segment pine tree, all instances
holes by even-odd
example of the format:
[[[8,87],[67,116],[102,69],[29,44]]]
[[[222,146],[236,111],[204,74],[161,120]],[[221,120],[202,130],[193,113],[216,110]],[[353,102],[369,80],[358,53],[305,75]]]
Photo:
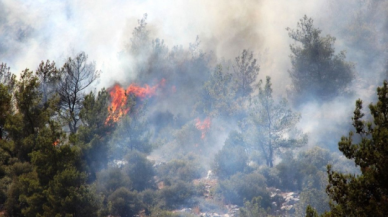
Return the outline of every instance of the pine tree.
[[[89,176],[89,181],[94,181],[96,177],[96,173],[107,166],[109,154],[109,142],[111,135],[117,125],[107,121],[109,114],[108,110],[110,97],[108,92],[104,89],[103,89],[96,94],[92,92],[84,97],[83,106],[80,112],[80,119],[82,123],[76,135],[77,140],[76,144],[82,149],[82,159],[85,161],[86,165],[85,171],[87,171]]]
[[[9,87],[0,83],[0,140],[2,140],[5,135],[4,129],[7,118],[12,114],[12,109],[11,100],[12,96],[9,92]]]
[[[295,126],[301,118],[300,114],[293,112],[289,106],[287,100],[283,99],[278,102],[275,101],[272,96],[272,90],[270,77],[267,77],[265,86],[262,88],[260,80],[259,89],[259,94],[253,98],[252,111],[250,115],[249,122],[253,127],[249,129],[253,130],[254,143],[253,148],[260,151],[265,158],[267,166],[273,167],[273,162],[276,154],[279,151],[286,148],[302,146],[307,143],[307,136],[295,128]]]
[[[88,56],[84,52],[80,52],[75,58],[69,58],[60,71],[58,81],[56,85],[57,88],[56,91],[58,93],[60,100],[59,102],[61,109],[60,115],[63,119],[68,125],[71,134],[75,134],[78,130],[80,117],[79,116],[81,110],[83,106],[83,100],[85,96],[85,91],[92,83],[98,79],[100,72],[95,69],[95,62],[89,63],[87,62]]]
[[[128,48],[127,47],[128,51],[135,55],[140,55],[144,54],[149,51],[150,48],[146,46],[149,45],[149,32],[146,27],[147,27],[147,21],[146,23],[147,18],[147,14],[144,14],[142,19],[138,20],[138,26],[133,29],[131,41]]]
[[[290,59],[291,57],[292,68],[289,72],[293,85],[293,93],[298,100],[306,99],[306,97],[315,97],[321,100],[329,100],[347,91],[347,88],[355,76],[353,64],[345,60],[346,57],[343,51],[338,54],[335,54],[335,47],[334,49],[335,38],[329,35],[325,36],[321,36],[321,30],[314,27],[313,20],[305,15],[298,23],[298,28],[295,30],[287,28],[290,38],[300,43],[290,45],[291,53]]]
[[[332,201],[331,206],[331,211],[324,216],[388,216],[388,120],[388,83],[386,80],[382,87],[377,88],[378,102],[369,106],[370,111],[373,121],[363,121],[364,114],[362,111],[362,100],[357,100],[353,118],[353,125],[356,133],[350,132],[347,137],[342,137],[339,146],[340,151],[349,159],[354,159],[356,165],[360,167],[361,171],[360,175],[348,174],[332,171],[332,167],[328,165],[328,172],[329,184],[327,188],[327,193]]]
[[[252,85],[256,80],[257,77],[259,73],[259,69],[260,69],[257,63],[257,60],[253,58],[253,52],[250,52],[244,49],[241,55],[241,56],[236,57],[235,60],[234,72],[235,82],[237,89],[237,93],[239,96],[246,97],[250,95],[253,91],[253,89]]]
[[[4,124],[5,139],[0,142],[1,157],[0,170],[4,170],[1,179],[1,199],[7,216],[54,216],[58,215],[63,216],[69,215],[74,216],[96,216],[98,209],[98,198],[86,183],[87,174],[83,171],[84,167],[80,148],[69,144],[56,115],[58,111],[58,99],[55,94],[50,94],[44,99],[44,88],[42,88],[42,74],[35,74],[26,68],[21,74],[20,79],[15,82],[14,91],[14,109],[7,113]],[[1,107],[6,107],[11,93],[6,94],[10,85],[5,86],[0,84],[0,94],[9,97],[0,102]]]
[[[208,81],[204,84],[201,91],[199,95],[199,99],[196,105],[196,110],[201,114],[206,114],[207,116],[214,117],[219,115],[230,118],[230,116],[237,112],[239,107],[235,99],[236,93],[236,89],[234,84],[233,86],[233,74],[223,69],[221,65],[218,65]]]

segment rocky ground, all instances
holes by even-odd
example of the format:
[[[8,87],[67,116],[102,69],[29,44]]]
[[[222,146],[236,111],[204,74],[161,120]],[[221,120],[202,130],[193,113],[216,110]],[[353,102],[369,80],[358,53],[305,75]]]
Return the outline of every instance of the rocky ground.
[[[289,216],[289,213],[293,213],[296,205],[299,200],[299,193],[295,192],[283,192],[278,189],[274,188],[268,188],[269,191],[272,198],[277,197],[278,204],[274,201],[272,205],[273,210],[275,210],[273,214],[277,216]],[[202,217],[234,217],[238,216],[239,211],[240,207],[232,204],[228,204],[223,206],[220,210],[209,211],[205,212],[200,210],[198,207],[194,208],[190,208],[188,207],[173,211],[176,213],[181,213],[183,216],[188,215]],[[204,185],[205,189],[204,198],[205,202],[207,201],[210,203],[216,203],[213,197],[213,193],[217,185],[217,178],[208,173],[208,176],[201,179],[194,180],[194,185]]]

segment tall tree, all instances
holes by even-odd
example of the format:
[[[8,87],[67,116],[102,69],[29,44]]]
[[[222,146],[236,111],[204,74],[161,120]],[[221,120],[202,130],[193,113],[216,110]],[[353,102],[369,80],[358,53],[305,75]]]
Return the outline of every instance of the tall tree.
[[[253,134],[255,139],[253,147],[261,151],[265,158],[267,166],[273,167],[273,163],[276,152],[282,149],[301,146],[307,143],[307,136],[298,130],[297,130],[295,125],[299,122],[301,116],[297,113],[293,112],[289,106],[286,99],[282,99],[276,103],[272,96],[272,90],[270,77],[267,77],[264,88],[261,87],[262,82],[259,83],[259,93],[253,100],[252,111],[250,115],[250,122],[253,126]]]
[[[136,150],[145,153],[150,153],[152,149],[151,139],[151,132],[147,125],[147,121],[145,115],[146,108],[144,104],[136,104],[136,98],[133,94],[129,94],[127,99],[127,103],[126,105],[129,111],[127,115],[120,120],[115,131],[112,136],[113,152],[113,158],[120,159],[127,154],[132,151]]]
[[[69,145],[62,130],[61,125],[55,117],[58,109],[55,95],[49,96],[46,103],[42,104],[43,100],[43,89],[40,82],[40,77],[27,69],[21,73],[20,80],[16,82],[14,94],[15,98],[15,112],[7,120],[6,129],[10,142],[10,148],[6,149],[10,154],[12,158],[8,159],[2,159],[2,163],[7,163],[7,170],[12,181],[8,187],[7,198],[5,202],[5,208],[8,216],[57,216],[97,216],[98,198],[86,183],[87,175],[84,170],[80,147]],[[7,144],[0,142],[1,151],[5,150]],[[6,157],[2,151],[2,157]]]
[[[60,97],[60,103],[61,111],[60,115],[65,121],[69,127],[70,133],[74,134],[77,131],[80,118],[79,114],[83,106],[84,93],[85,89],[89,87],[99,76],[100,72],[95,70],[95,63],[87,63],[87,56],[83,51],[74,58],[75,59],[69,58],[66,62],[60,72],[60,78],[58,82],[57,88],[57,92]]]
[[[153,163],[149,160],[147,159],[146,155],[142,153],[135,150],[127,155],[125,159],[128,163],[125,165],[124,170],[125,174],[127,174],[130,178],[131,179],[133,188],[138,191],[142,191],[148,188],[152,188],[154,183],[153,181],[154,173]]]
[[[116,125],[107,121],[109,114],[108,110],[110,97],[108,92],[104,89],[103,89],[96,94],[92,92],[85,96],[83,103],[83,107],[80,113],[80,117],[83,124],[80,127],[77,133],[77,145],[81,146],[83,160],[85,160],[87,166],[86,170],[89,174],[89,180],[94,181],[97,171],[105,168],[108,162],[109,144],[110,136],[114,130]]]
[[[14,110],[13,114],[8,114],[6,121],[5,129],[7,133],[7,141],[0,143],[2,154],[2,166],[6,166],[6,169],[13,172],[6,174],[12,181],[8,187],[7,198],[5,202],[5,208],[9,216],[35,216],[39,213],[43,212],[42,206],[46,201],[44,191],[46,186],[56,173],[59,167],[65,165],[64,162],[58,163],[58,156],[56,153],[55,142],[62,134],[60,125],[53,118],[57,107],[48,98],[47,105],[42,106],[42,89],[40,85],[39,78],[31,71],[27,69],[21,73],[20,79],[16,81],[14,93],[15,99]]]
[[[370,104],[369,107],[373,121],[363,121],[364,114],[362,111],[362,100],[357,100],[353,118],[353,124],[357,138],[354,138],[354,132],[350,132],[347,137],[342,137],[339,146],[340,151],[349,159],[354,159],[355,163],[361,170],[361,175],[346,174],[338,172],[332,171],[332,167],[328,165],[328,174],[329,184],[326,190],[332,202],[330,206],[332,210],[324,216],[388,216],[388,120],[388,82],[385,80],[383,86],[377,89],[378,100],[376,104]]]
[[[298,28],[296,30],[287,28],[289,37],[299,43],[290,45],[291,53],[291,59],[292,67],[289,72],[293,85],[293,89],[296,99],[301,100],[307,97],[316,97],[321,100],[328,100],[342,93],[346,92],[349,85],[355,76],[354,68],[353,64],[345,60],[346,56],[343,50],[339,54],[335,54],[335,47],[334,49],[335,38],[329,35],[325,36],[321,36],[321,30],[313,26],[313,20],[305,15],[297,24]]]
[[[54,110],[48,107],[42,107],[42,93],[39,86],[40,85],[38,77],[34,75],[32,71],[26,69],[21,73],[20,80],[16,83],[15,94],[15,99],[18,113],[10,120],[8,127],[10,135],[14,142],[14,146],[15,155],[22,161],[29,161],[30,158],[29,153],[36,147],[37,143],[36,138],[40,130],[46,125],[53,114]]]
[[[247,162],[248,164],[248,155],[246,151],[246,145],[243,138],[242,134],[236,131],[232,131],[225,142],[225,144],[222,148],[214,157],[214,162],[212,166],[212,171],[220,178],[227,178],[239,172],[243,172],[248,167]]]
[[[138,26],[134,28],[133,33],[132,31],[132,36],[130,44],[128,48],[128,51],[135,55],[139,55],[144,54],[144,53],[149,51],[151,45],[149,39],[149,32],[146,27],[147,25],[147,21],[146,23],[147,18],[147,14],[144,14],[142,19],[138,20]]]
[[[15,84],[16,80],[16,78],[14,74],[10,72],[10,67],[8,67],[6,63],[1,63],[0,66],[0,84],[6,85],[10,86],[9,87],[10,92],[13,88]]]
[[[38,69],[36,71],[36,75],[38,76],[40,84],[41,91],[43,95],[43,103],[47,103],[48,99],[55,93],[56,84],[58,83],[59,79],[59,74],[54,61],[50,62],[48,59],[46,62],[42,61],[39,65]]]
[[[10,72],[10,68],[4,63],[1,63],[0,66],[0,140],[2,140],[5,135],[5,125],[6,121],[10,116],[12,113],[12,92],[14,88],[16,80],[15,75],[14,75]]]
[[[212,74],[210,78],[204,85],[199,95],[200,99],[198,101],[196,105],[196,110],[201,114],[203,113],[211,117],[220,115],[225,116],[229,116],[236,112],[238,106],[235,99],[236,92],[235,88],[233,84],[233,75],[224,70],[220,64]]]
[[[11,102],[12,96],[10,92],[11,87],[8,82],[8,76],[7,71],[3,71],[5,70],[3,69],[7,67],[2,64],[0,66],[0,140],[2,140],[4,135],[2,134],[5,134],[4,129],[7,118],[11,115],[12,111],[12,107]]]
[[[237,88],[237,92],[240,96],[244,96],[242,97],[248,96],[252,93],[253,89],[252,84],[255,82],[259,72],[259,67],[257,63],[257,60],[253,58],[253,52],[250,52],[244,49],[241,55],[241,56],[236,57],[235,60],[234,71],[235,81]]]

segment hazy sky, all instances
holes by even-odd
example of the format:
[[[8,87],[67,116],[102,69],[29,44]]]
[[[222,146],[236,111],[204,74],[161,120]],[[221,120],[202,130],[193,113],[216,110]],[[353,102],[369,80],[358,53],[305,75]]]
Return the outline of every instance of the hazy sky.
[[[133,29],[144,14],[148,14],[147,22],[152,38],[162,38],[170,49],[173,45],[180,45],[187,48],[190,42],[194,42],[197,34],[201,41],[201,49],[205,52],[214,52],[219,62],[222,58],[231,59],[241,54],[242,49],[248,49],[254,52],[260,66],[259,78],[271,75],[274,92],[286,96],[286,88],[290,81],[287,71],[290,67],[290,52],[289,45],[294,42],[288,38],[286,27],[296,28],[297,23],[305,14],[314,19],[314,24],[321,29],[323,35],[329,34],[336,37],[336,50],[350,50],[343,35],[348,24],[359,14],[364,12],[359,9],[365,7],[368,11],[368,1],[302,0],[162,0],[149,1],[145,0],[82,0],[52,0],[48,1],[38,0],[0,0],[0,61],[8,63],[14,73],[18,73],[25,68],[36,69],[41,60],[51,59],[61,66],[67,57],[72,56],[84,50],[89,56],[89,60],[96,62],[97,69],[102,70],[101,78],[97,88],[110,86],[115,82],[135,75],[135,71],[123,71],[119,63],[118,54],[129,43]],[[337,142],[340,135],[348,131],[343,128],[344,120],[349,120],[354,106],[354,99],[340,99],[320,105],[313,103],[301,108],[302,117],[301,126],[305,131],[310,133],[310,140],[313,145],[328,137]],[[358,97],[365,98],[374,94],[375,85],[358,85],[362,88],[354,88]],[[355,62],[358,69],[363,60],[359,52],[350,52],[350,60]],[[377,74],[366,74],[364,80],[377,78]],[[384,24],[385,18],[371,17]],[[323,126],[327,133],[322,136],[320,132]],[[313,135],[320,135],[319,139]],[[338,129],[344,129],[340,133]]]
[[[66,58],[84,50],[89,55],[89,59],[95,61],[98,69],[103,71],[100,87],[106,85],[103,81],[110,83],[109,78],[114,77],[120,78],[121,74],[134,72],[123,72],[117,65],[117,55],[129,41],[133,29],[137,24],[137,20],[142,18],[144,13],[148,14],[148,23],[153,37],[163,38],[168,46],[180,45],[187,47],[198,35],[202,43],[201,49],[207,52],[211,50],[220,58],[230,59],[239,55],[243,49],[249,49],[255,52],[261,66],[260,78],[270,74],[273,78],[275,87],[284,88],[284,83],[289,83],[287,71],[289,67],[289,46],[290,42],[285,27],[295,28],[298,20],[305,14],[312,17],[316,20],[317,25],[325,25],[330,28],[329,14],[340,8],[340,4],[335,4],[325,0],[211,0],[187,0],[183,1],[165,0],[161,1],[119,0],[78,1],[74,0],[61,1],[17,0],[1,0],[0,5],[0,59],[10,65],[15,73],[27,67],[33,69],[37,67],[40,61],[48,59],[56,61],[60,66]]]

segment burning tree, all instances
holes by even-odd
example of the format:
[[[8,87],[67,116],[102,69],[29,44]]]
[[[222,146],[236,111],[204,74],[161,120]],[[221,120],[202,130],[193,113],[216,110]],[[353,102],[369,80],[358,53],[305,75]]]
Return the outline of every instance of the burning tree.
[[[297,130],[295,126],[299,121],[301,117],[299,113],[294,113],[289,107],[286,99],[283,99],[278,102],[275,102],[272,97],[272,91],[270,77],[267,77],[264,89],[261,87],[262,81],[259,84],[259,94],[253,99],[252,112],[250,115],[249,121],[251,124],[251,129],[255,141],[253,147],[261,152],[265,158],[267,166],[273,167],[273,163],[276,153],[282,149],[301,146],[307,143],[307,136],[298,130]]]
[[[197,129],[201,131],[201,139],[205,139],[207,131],[208,131],[211,125],[211,121],[209,117],[205,118],[202,122],[199,118],[196,119],[196,123],[195,125]]]
[[[110,113],[105,122],[107,125],[109,121],[117,122],[124,114],[125,116],[129,110],[129,109],[126,104],[127,104],[127,96],[125,90],[117,84],[111,88],[109,92],[111,99],[111,104],[108,110]]]
[[[145,85],[142,87],[137,84],[131,84],[125,89],[118,84],[115,84],[111,89],[110,87],[109,93],[111,97],[111,105],[109,108],[110,114],[106,120],[106,125],[109,121],[118,122],[122,116],[126,115],[130,110],[130,106],[128,106],[128,101],[131,106],[131,102],[127,99],[133,97],[143,99],[148,98],[155,95],[158,88],[165,86],[165,79],[162,79],[159,83],[153,86]]]
[[[136,97],[133,93],[129,95],[125,95],[125,104],[122,104],[118,111],[124,113],[113,113],[113,117],[111,112],[106,121],[112,120],[117,123],[117,128],[113,135],[112,143],[114,146],[116,151],[113,153],[114,157],[119,159],[125,155],[125,154],[135,150],[145,153],[149,153],[152,148],[150,141],[151,136],[146,120],[144,116],[145,109],[143,105],[136,104]],[[128,114],[126,113],[131,112]]]

